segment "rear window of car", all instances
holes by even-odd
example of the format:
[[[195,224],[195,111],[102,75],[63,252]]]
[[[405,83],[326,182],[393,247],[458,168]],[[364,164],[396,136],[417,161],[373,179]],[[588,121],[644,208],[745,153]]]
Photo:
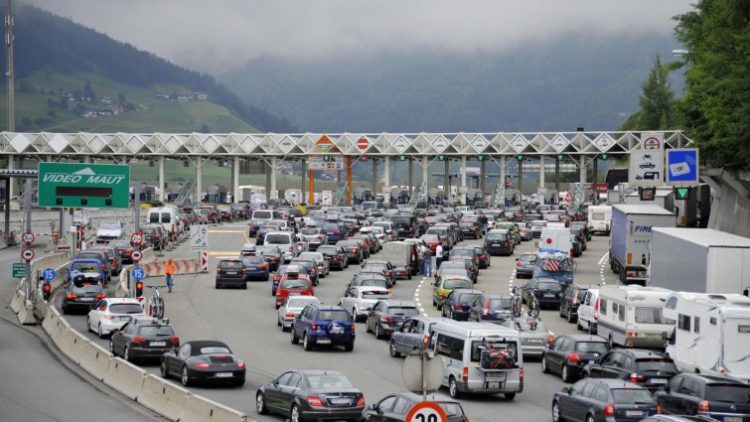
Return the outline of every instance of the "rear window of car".
[[[487,241],[505,241],[508,237],[504,234],[500,233],[489,233],[486,238]]]
[[[582,353],[586,353],[591,352],[603,354],[607,352],[607,347],[606,343],[602,342],[587,342],[578,342],[575,347],[576,351]]]
[[[615,404],[650,404],[654,403],[651,393],[644,389],[639,389],[631,388],[629,389],[613,389],[612,392]]]
[[[366,280],[362,280],[359,284],[360,286],[373,287],[387,287],[387,283],[386,280],[376,279],[364,279]]]
[[[556,282],[539,282],[537,286],[539,290],[545,290],[558,292],[563,290],[560,284]]]
[[[443,282],[443,289],[448,289],[471,288],[471,284],[469,281],[462,279],[448,279]]]
[[[315,228],[306,228],[301,230],[301,234],[306,235],[315,235],[319,234],[320,230],[321,229]]]
[[[481,346],[489,347],[496,351],[505,351],[509,357],[510,363],[515,366],[518,356],[518,350],[517,343],[513,342],[493,341],[472,341],[471,348],[471,362],[479,362],[481,357]]]
[[[349,388],[353,388],[353,384],[344,376],[339,374],[309,374],[306,376],[311,389],[328,389]]]
[[[271,211],[255,211],[252,216],[253,219],[271,219],[272,215]]]
[[[462,408],[459,403],[454,403],[438,402],[438,404],[446,413],[449,418],[454,417],[461,417],[465,415]]]
[[[411,221],[411,217],[405,216],[395,216],[391,218],[391,219],[394,224],[410,224],[412,220]]]
[[[419,311],[416,307],[408,306],[392,306],[388,308],[389,314],[394,315],[414,316],[419,315]]]
[[[151,213],[149,216],[149,223],[159,223],[159,214],[157,213]]]
[[[333,231],[338,231],[339,229],[339,225],[336,223],[331,222],[327,222],[323,224],[321,228],[324,230]]]
[[[261,263],[265,262],[264,256],[260,256],[256,255],[254,256],[247,256],[243,258],[243,263],[250,264]]]
[[[243,265],[242,261],[227,260],[223,260],[219,262],[219,268],[229,270],[241,270]]]
[[[709,401],[716,401],[746,404],[750,403],[750,386],[743,385],[717,384],[710,384],[706,386],[706,395],[705,399]]]
[[[167,326],[141,326],[138,332],[140,336],[149,337],[170,337],[174,335],[174,332],[171,327]]]
[[[322,321],[347,321],[351,319],[348,313],[344,310],[322,310],[318,312],[317,320]]]
[[[368,290],[364,291],[361,291],[360,294],[364,297],[370,298],[383,296],[387,296],[388,292],[387,291],[377,290],[374,291]]]
[[[140,304],[132,303],[117,303],[113,304],[110,304],[109,309],[111,313],[120,314],[139,314],[143,313],[143,309]]]
[[[266,236],[265,241],[266,243],[271,244],[289,244],[290,242],[290,236],[285,234],[271,234]]]
[[[318,248],[318,252],[322,252],[321,253],[334,255],[338,254],[338,250],[336,247],[330,246],[324,246]]]
[[[476,293],[478,294],[461,294],[458,300],[460,304],[469,304],[475,301],[477,297],[478,297],[482,294]]]
[[[535,262],[537,258],[537,256],[535,255],[528,254],[524,254],[520,256],[519,255],[518,259],[520,262],[531,263]]]
[[[71,264],[70,269],[85,273],[88,272],[99,272],[99,267],[96,263],[86,262],[75,262]]]
[[[308,287],[308,283],[306,280],[302,279],[287,279],[282,281],[281,286],[282,288],[289,289],[305,289]]]
[[[210,347],[203,347],[199,349],[194,349],[192,355],[196,355],[199,354],[203,355],[210,354],[231,354],[231,352],[228,348],[224,347],[216,346]]]
[[[489,300],[489,309],[510,309],[512,306],[512,302],[510,298],[498,298],[494,299]]]
[[[636,359],[636,364],[639,372],[644,371],[679,372],[676,366],[671,359],[658,357],[660,358],[646,358]]]
[[[97,284],[86,284],[78,286],[72,284],[68,290],[72,293],[80,294],[93,293],[99,293],[103,292],[103,288]]]

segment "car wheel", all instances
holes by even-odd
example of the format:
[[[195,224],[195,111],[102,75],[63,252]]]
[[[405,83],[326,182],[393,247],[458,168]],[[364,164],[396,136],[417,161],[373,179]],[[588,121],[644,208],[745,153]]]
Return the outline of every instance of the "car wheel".
[[[346,352],[352,352],[354,348],[354,344],[352,341],[351,343],[347,343],[344,347]]]
[[[457,399],[460,397],[460,393],[458,389],[457,383],[454,377],[452,375],[449,380],[449,388],[448,386],[450,396],[455,399]]]
[[[553,422],[564,422],[564,420],[561,415],[560,412],[559,403],[556,401],[554,401],[552,407],[552,418]]]
[[[432,305],[436,307],[437,305],[437,303],[435,299],[433,297],[432,304]]]
[[[264,395],[262,393],[258,393],[256,396],[256,411],[258,414],[265,415],[269,413],[268,409],[266,408],[265,399]]]
[[[109,347],[110,353],[114,356],[116,356],[114,344],[112,339],[110,339],[109,343]]]
[[[390,356],[395,358],[400,357],[400,353],[397,349],[395,344],[393,340],[391,340],[389,344],[389,350]]]
[[[593,416],[594,415],[588,415],[586,419],[586,422],[594,422],[595,420]]]
[[[104,335],[101,325],[101,323],[99,323],[97,329],[97,336],[100,338],[102,338]]]
[[[129,348],[127,345],[124,347],[123,354],[123,358],[124,360],[129,362],[131,361],[131,357],[129,353]]]
[[[543,372],[544,373],[548,373],[550,372],[549,369],[547,362],[546,356],[543,356],[541,360],[541,368]]]
[[[294,405],[292,405],[290,416],[291,422],[303,422],[303,417],[301,412],[299,408],[295,403]]]
[[[312,341],[307,333],[305,333],[303,337],[303,346],[304,350],[309,351],[311,351],[313,349],[313,345]]]
[[[559,308],[559,317],[563,318],[565,315],[564,311],[563,310],[563,305],[561,304]]]
[[[452,309],[450,309],[448,313],[448,318],[452,320],[454,319],[454,314]]]
[[[353,323],[354,322],[358,322],[359,320],[359,316],[356,308],[352,308]]]
[[[290,335],[291,343],[293,344],[297,344],[299,343],[299,339],[296,336],[294,331],[294,327],[292,325],[290,332],[291,330],[291,337]]]
[[[167,365],[166,361],[162,359],[160,366],[160,373],[163,378],[168,378],[169,374],[168,375]]]
[[[371,333],[372,331],[370,325],[370,318],[369,315],[366,321],[366,331],[367,333]]]
[[[569,368],[567,364],[563,364],[561,370],[561,377],[563,382],[567,383],[572,382],[572,378],[569,372]]]
[[[182,384],[186,387],[191,385],[191,381],[189,378],[189,374],[187,366],[183,366],[181,373],[180,380]]]
[[[382,332],[381,334],[380,324],[376,324],[374,334],[376,339],[378,339],[382,338]]]

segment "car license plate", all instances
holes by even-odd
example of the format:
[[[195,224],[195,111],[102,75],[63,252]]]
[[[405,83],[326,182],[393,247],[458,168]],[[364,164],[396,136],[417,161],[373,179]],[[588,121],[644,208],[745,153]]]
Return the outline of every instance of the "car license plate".
[[[626,416],[629,417],[633,417],[642,416],[644,412],[643,411],[627,410],[626,412]]]
[[[298,292],[289,292],[288,295],[291,296],[298,296],[301,294]]]
[[[315,341],[317,342],[315,343],[320,344],[330,344],[331,342],[331,340],[329,339],[319,339]]]
[[[235,275],[238,273],[235,271],[227,271],[226,274],[229,275]]]
[[[743,422],[743,417],[739,416],[728,416],[724,417],[724,422]]]
[[[94,300],[94,298],[88,297],[83,297],[82,299],[81,297],[81,301],[89,302]]]
[[[487,385],[489,389],[499,389],[500,387],[500,382],[488,382]]]
[[[152,341],[151,343],[150,341],[150,346],[155,347],[162,347],[166,346],[166,342],[164,341]]]
[[[344,331],[343,327],[337,326],[333,327],[332,327],[330,331],[333,334],[342,334]]]
[[[218,378],[228,378],[233,376],[233,373],[231,372],[220,372],[215,374],[215,376]]]
[[[505,381],[506,377],[506,373],[501,372],[500,373],[487,375],[486,380],[488,382],[500,382]]]
[[[498,246],[499,248],[500,244],[498,243],[493,243],[492,246]]]
[[[669,380],[662,378],[651,378],[649,381],[650,384],[667,384],[667,381]]]
[[[351,399],[345,398],[334,398],[329,401],[333,404],[351,404]]]
[[[554,298],[555,296],[555,294],[549,293],[545,293],[544,296],[546,298]]]

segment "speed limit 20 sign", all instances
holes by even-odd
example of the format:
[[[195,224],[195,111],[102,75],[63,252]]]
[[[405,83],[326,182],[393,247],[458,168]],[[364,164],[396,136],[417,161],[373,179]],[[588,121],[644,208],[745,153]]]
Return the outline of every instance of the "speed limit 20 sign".
[[[424,401],[413,406],[408,412],[405,419],[405,422],[448,422],[448,418],[446,413],[436,402]]]

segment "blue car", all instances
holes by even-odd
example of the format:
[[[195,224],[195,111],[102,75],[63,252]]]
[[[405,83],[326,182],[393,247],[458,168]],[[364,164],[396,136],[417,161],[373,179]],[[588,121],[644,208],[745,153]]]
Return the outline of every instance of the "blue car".
[[[245,281],[268,281],[270,273],[269,266],[265,259],[262,255],[257,255],[255,256],[242,256],[241,259],[243,263],[244,269]]]
[[[354,323],[351,314],[341,307],[317,304],[313,304],[305,307],[292,323],[291,332],[291,344],[298,344],[301,338],[305,350],[309,351],[319,345],[332,345],[343,346],[346,351],[352,351],[354,347],[355,335]]]
[[[329,245],[335,245],[338,241],[343,240],[346,238],[343,227],[339,223],[332,221],[326,221],[321,227],[321,232],[327,236]]]

